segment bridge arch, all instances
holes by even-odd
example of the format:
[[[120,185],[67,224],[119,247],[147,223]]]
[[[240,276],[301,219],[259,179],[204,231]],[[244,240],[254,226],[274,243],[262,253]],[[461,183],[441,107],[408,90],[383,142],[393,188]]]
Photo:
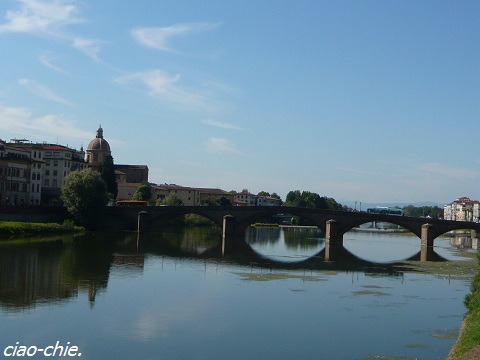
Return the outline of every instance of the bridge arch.
[[[197,214],[211,220],[219,227],[223,227],[224,218],[228,215],[233,219],[230,234],[238,238],[244,238],[246,229],[252,224],[268,216],[276,214],[287,213],[307,219],[313,224],[326,232],[329,241],[341,244],[343,236],[346,232],[362,224],[373,221],[386,222],[398,225],[410,231],[420,238],[422,246],[432,247],[434,239],[449,231],[459,229],[467,229],[480,230],[480,224],[476,223],[432,219],[359,212],[336,211],[330,210],[298,208],[281,206],[275,207],[242,207],[228,206],[220,207],[198,206],[163,206],[152,207],[147,206],[143,207],[108,207],[107,216],[120,216],[114,213],[125,213],[121,216],[129,219],[130,223],[136,226],[138,214],[142,212],[147,212],[145,219],[151,230],[162,225],[169,219],[190,213]]]
[[[202,207],[176,207],[173,211],[157,214],[159,213],[148,213],[145,220],[146,221],[146,225],[150,231],[156,230],[160,230],[166,225],[173,220],[180,217],[191,214],[197,215],[205,218],[209,220],[221,229],[223,223],[222,220],[208,212],[202,211]]]

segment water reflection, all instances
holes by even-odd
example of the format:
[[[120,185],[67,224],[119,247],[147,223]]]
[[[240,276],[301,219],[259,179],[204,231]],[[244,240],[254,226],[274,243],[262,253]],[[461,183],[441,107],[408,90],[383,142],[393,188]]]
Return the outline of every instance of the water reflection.
[[[301,227],[275,227],[271,228],[248,228],[246,235],[246,243],[253,248],[256,252],[269,259],[281,262],[298,262],[320,254],[325,246],[325,235],[319,228]]]
[[[272,269],[296,269],[315,270],[360,271],[369,276],[402,276],[403,272],[412,269],[404,263],[382,263],[380,254],[384,248],[378,244],[386,241],[363,234],[362,236],[346,235],[346,246],[339,249],[336,261],[324,261],[325,238],[318,228],[249,228],[242,246],[238,246],[233,253],[222,254],[219,230],[201,228],[185,229],[179,232],[145,234],[140,237],[135,233],[86,234],[75,239],[69,238],[35,242],[25,241],[0,243],[0,304],[3,309],[12,312],[54,302],[61,302],[84,295],[92,307],[98,294],[106,291],[112,269],[121,277],[142,275],[147,256],[156,256],[186,259],[212,260],[236,265]],[[409,260],[420,260],[422,255],[418,247],[418,240],[388,236],[388,248],[397,255],[405,250]],[[465,247],[476,242],[471,237],[460,236],[447,240],[457,245],[461,238]],[[445,261],[434,249],[429,249],[429,257],[434,260]],[[374,256],[374,261],[362,251]]]
[[[78,296],[78,292],[85,292],[91,304],[94,303],[96,295],[106,289],[109,276],[110,268],[114,260],[112,243],[93,235],[86,235],[72,240],[67,238],[63,240],[59,239],[55,241],[49,240],[43,242],[38,239],[34,242],[24,241],[9,242],[0,244],[0,302],[3,308],[9,311],[16,311],[31,308],[39,305],[62,301]]]
[[[470,230],[466,231],[453,231],[444,237],[450,239],[450,244],[458,249],[467,249],[478,250],[478,239],[475,230]]]
[[[462,302],[472,276],[472,271],[462,277],[444,279],[436,276],[438,268],[426,274],[360,260],[346,249],[340,261],[325,262],[322,257],[325,241],[321,233],[295,229],[262,230],[257,233],[251,232],[238,253],[220,254],[221,235],[209,229],[188,229],[180,232],[143,234],[138,238],[136,233],[87,234],[80,238],[34,243],[30,242],[0,243],[0,317],[4,330],[0,335],[4,347],[19,341],[23,344],[48,345],[58,340],[78,345],[87,359],[157,359],[161,358],[196,359],[293,358],[322,359],[409,358],[436,359],[445,357],[454,340],[440,339],[429,334],[447,334],[459,327],[464,311]],[[438,242],[445,249],[450,245],[447,239]]]

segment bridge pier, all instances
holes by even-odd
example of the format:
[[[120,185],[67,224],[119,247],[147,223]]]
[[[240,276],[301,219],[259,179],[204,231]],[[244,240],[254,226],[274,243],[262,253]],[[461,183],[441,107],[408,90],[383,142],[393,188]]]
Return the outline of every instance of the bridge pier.
[[[233,239],[235,235],[235,217],[231,215],[226,215],[223,217],[222,232],[222,255],[224,255],[226,250],[227,245],[229,248],[231,244],[227,244],[228,242],[233,241]]]
[[[434,240],[435,238],[433,235],[433,230],[432,232],[433,225],[428,223],[422,225],[421,230],[421,246],[424,247],[433,247]]]
[[[433,245],[435,237],[434,238],[432,229],[433,225],[428,223],[422,225],[421,230],[421,253],[420,260],[423,261],[428,261],[430,257],[431,259],[431,254],[433,251]]]
[[[338,226],[338,222],[334,220],[328,220],[326,223],[326,232],[325,255],[325,261],[334,261],[338,253],[338,249],[343,246],[343,234],[339,232]]]
[[[148,212],[146,211],[139,211],[137,215],[137,233],[143,232],[147,226],[146,218],[148,214]]]

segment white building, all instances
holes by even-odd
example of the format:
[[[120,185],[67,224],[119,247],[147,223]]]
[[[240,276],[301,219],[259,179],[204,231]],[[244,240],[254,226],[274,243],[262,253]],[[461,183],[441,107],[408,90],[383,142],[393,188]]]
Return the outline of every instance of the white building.
[[[280,199],[275,198],[268,196],[261,196],[250,193],[247,189],[244,189],[240,192],[235,194],[234,199],[234,203],[239,206],[280,206],[282,202]]]
[[[444,219],[447,220],[463,221],[467,221],[480,222],[480,202],[476,200],[472,200],[467,197],[461,197],[450,203],[444,206]]]

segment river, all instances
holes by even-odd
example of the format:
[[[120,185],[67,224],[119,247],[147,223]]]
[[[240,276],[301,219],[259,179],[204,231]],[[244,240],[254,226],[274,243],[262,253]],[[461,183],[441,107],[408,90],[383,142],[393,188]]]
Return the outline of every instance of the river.
[[[123,233],[90,233],[83,236],[1,242],[0,251],[0,348],[2,356],[25,355],[36,359],[61,355],[88,359],[347,359],[445,359],[457,337],[465,311],[463,302],[476,268],[474,257],[478,240],[469,236],[436,239],[434,249],[438,262],[401,261],[417,256],[421,241],[412,235],[390,231],[352,231],[343,236],[347,257],[344,261],[325,262],[320,258],[326,239],[317,229],[293,228],[248,229],[245,250],[237,254],[222,254],[218,230],[195,228],[182,231],[149,234]]]

